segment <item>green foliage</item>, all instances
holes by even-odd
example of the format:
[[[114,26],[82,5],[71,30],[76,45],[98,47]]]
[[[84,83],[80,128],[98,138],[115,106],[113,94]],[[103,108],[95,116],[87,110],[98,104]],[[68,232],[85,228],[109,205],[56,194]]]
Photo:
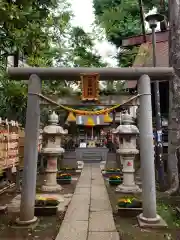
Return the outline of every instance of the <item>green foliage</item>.
[[[98,23],[105,29],[106,33],[108,39],[118,47],[121,46],[121,42],[123,38],[139,34],[141,33],[141,29],[140,10],[139,5],[137,0],[95,0],[93,1],[94,5],[96,18]],[[144,8],[146,12],[149,10],[158,3],[158,0],[145,0],[144,2],[143,0],[144,6]]]
[[[72,50],[72,56],[74,56],[73,63],[74,66],[85,67],[93,67],[91,66],[98,67],[104,67],[108,64],[102,62],[100,55],[94,53],[93,51],[94,44],[94,40],[92,36],[84,31],[84,30],[78,27],[76,27],[72,29],[71,38],[71,42],[72,42],[71,46]]]
[[[177,215],[176,211],[175,207],[174,209],[171,205],[164,204],[163,202],[158,202],[157,207],[157,211],[160,216],[165,220],[169,227],[175,227],[179,228],[180,224],[180,220]]]
[[[121,93],[124,93],[125,91],[125,87],[124,89],[125,82],[123,81],[112,81],[114,82],[109,82],[106,87],[105,89],[100,90],[100,93],[98,94],[103,95],[114,95],[118,94],[117,95]]]
[[[123,50],[117,55],[117,59],[118,58],[121,65],[121,67],[128,67],[132,66],[133,63],[138,52],[139,47],[129,47],[127,48],[123,48]]]
[[[0,115],[3,119],[7,118],[10,120],[14,120],[19,122],[23,124],[24,126],[25,120],[25,114],[27,98],[27,86],[21,81],[17,82],[13,81],[9,81],[9,80],[5,74],[4,75],[3,77],[1,74],[0,91],[0,97],[1,101],[0,106]]]
[[[1,0],[0,3],[0,95],[1,97],[0,112],[1,117],[17,120],[24,124],[27,95],[27,86],[22,82],[9,81],[5,73],[7,65],[7,55],[14,55],[23,57],[28,65],[40,67],[57,66],[103,66],[107,65],[101,62],[101,57],[93,52],[94,39],[80,28],[71,26],[71,19],[73,15],[68,0],[15,0]],[[72,87],[76,82],[68,83],[70,82],[62,81],[43,82],[42,92],[46,95],[56,94],[60,96],[71,95],[73,91]],[[43,119],[48,111],[43,111]]]
[[[59,33],[58,31],[52,33],[52,28],[60,29],[63,36],[64,27],[67,23],[67,19],[64,15],[70,14],[69,10],[62,12],[53,11],[60,5],[58,4],[65,5],[62,1],[32,0],[27,1],[23,0],[12,1],[2,0],[0,3],[0,52],[1,56],[0,83],[0,97],[1,95],[0,113],[0,117],[16,120],[23,124],[25,121],[25,114],[27,98],[27,86],[22,82],[9,81],[5,73],[6,71],[6,64],[7,56],[14,54],[17,52],[25,58],[27,63],[32,66],[52,66],[55,54],[51,52],[53,42],[55,38]]]
[[[13,49],[18,47],[18,49],[23,51],[26,55],[33,52],[38,48],[39,52],[47,43],[47,36],[43,30],[43,21],[48,15],[49,9],[48,11],[49,4],[47,5],[47,1],[10,1],[2,0],[0,3],[0,14],[1,36],[1,48],[7,53],[12,53]],[[39,41],[40,37],[45,39],[43,41]]]
[[[121,47],[122,39],[127,38],[131,36],[138,35],[142,33],[139,2],[136,0],[93,0],[96,18],[96,22],[104,29],[108,40],[114,44],[118,47]],[[168,16],[168,1],[166,0],[162,1],[158,0],[144,0],[143,3],[144,12],[146,13],[150,10],[155,6],[161,14]],[[123,54],[122,52],[117,56],[121,66],[126,67],[131,66],[134,60],[135,56],[135,52],[137,49],[128,48]]]

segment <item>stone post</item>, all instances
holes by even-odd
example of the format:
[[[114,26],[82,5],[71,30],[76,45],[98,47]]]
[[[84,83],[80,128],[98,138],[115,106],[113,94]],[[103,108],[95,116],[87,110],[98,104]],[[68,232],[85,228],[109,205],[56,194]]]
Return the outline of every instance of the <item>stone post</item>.
[[[36,181],[37,169],[38,147],[37,149],[38,143],[39,132],[40,114],[40,97],[36,94],[41,92],[41,82],[40,78],[36,75],[31,75],[28,84],[28,96],[26,116],[25,136],[24,157],[24,166],[23,170],[22,189],[21,197],[20,214],[20,218],[17,219],[17,223],[21,225],[27,225],[33,223],[38,219],[34,215],[35,196],[36,192]]]
[[[117,192],[128,193],[134,193],[141,192],[141,190],[138,185],[135,184],[134,175],[135,170],[134,169],[134,161],[135,157],[139,152],[136,148],[136,138],[139,133],[138,129],[134,124],[132,116],[127,113],[125,113],[122,117],[122,125],[119,125],[115,131],[114,132],[114,133],[119,135],[119,148],[117,152],[120,154],[120,158],[122,162],[123,166],[123,171],[122,169],[123,175],[123,183],[117,186],[116,190]]]
[[[161,217],[157,215],[156,208],[156,192],[155,181],[154,158],[153,134],[152,121],[152,115],[151,94],[151,90],[150,79],[148,75],[143,75],[138,82],[138,92],[140,95],[139,121],[140,139],[140,153],[141,167],[142,189],[143,213],[138,216],[138,220],[140,227],[156,227],[154,228],[161,227],[165,227],[167,226]]]
[[[46,146],[41,150],[42,154],[47,157],[47,166],[45,172],[45,181],[43,187],[42,185],[42,190],[46,192],[55,192],[61,190],[61,186],[57,183],[57,173],[58,169],[57,168],[57,164],[58,156],[64,153],[64,149],[61,146],[61,136],[65,134],[67,134],[67,130],[65,130],[60,126],[56,125],[58,124],[58,115],[54,112],[49,116],[49,121],[50,125],[46,126],[43,131],[43,137],[46,142]]]

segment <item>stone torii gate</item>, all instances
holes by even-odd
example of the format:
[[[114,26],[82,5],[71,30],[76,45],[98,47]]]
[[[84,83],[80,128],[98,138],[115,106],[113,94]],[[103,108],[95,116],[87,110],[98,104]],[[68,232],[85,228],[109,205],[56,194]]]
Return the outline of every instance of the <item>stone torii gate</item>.
[[[40,99],[39,95],[41,92],[41,80],[78,80],[81,73],[89,74],[96,73],[100,75],[100,80],[107,80],[111,79],[116,80],[138,80],[138,90],[140,101],[140,117],[139,121],[140,139],[140,150],[142,187],[143,213],[137,217],[140,225],[141,226],[146,226],[163,225],[163,220],[156,214],[156,193],[155,182],[154,159],[153,137],[152,120],[151,92],[150,85],[150,81],[170,80],[173,74],[173,68],[166,67],[146,68],[147,67],[141,68],[37,68],[35,67],[31,68],[8,68],[8,76],[14,80],[28,80],[28,96],[26,117],[25,136],[24,165],[21,200],[19,224],[23,225],[32,223],[36,221],[36,217],[34,215],[34,206],[36,190],[37,155],[38,133],[40,118]]]

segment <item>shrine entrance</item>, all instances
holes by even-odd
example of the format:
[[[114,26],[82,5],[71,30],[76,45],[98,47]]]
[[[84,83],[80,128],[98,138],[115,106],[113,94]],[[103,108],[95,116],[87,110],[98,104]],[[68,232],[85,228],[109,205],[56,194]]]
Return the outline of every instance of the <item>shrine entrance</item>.
[[[38,132],[40,120],[40,99],[43,97],[41,93],[41,79],[48,80],[66,79],[67,81],[76,80],[83,74],[98,74],[100,80],[107,81],[112,79],[115,80],[138,80],[138,96],[140,101],[139,116],[140,146],[140,153],[141,167],[143,170],[141,174],[142,182],[143,213],[139,216],[139,220],[143,223],[147,223],[150,225],[154,223],[159,224],[161,220],[156,211],[156,191],[155,182],[154,159],[153,133],[152,124],[152,116],[151,95],[150,82],[153,81],[170,80],[173,75],[173,69],[168,67],[140,68],[38,68],[32,67],[34,68],[9,68],[8,73],[9,77],[14,80],[28,80],[28,96],[25,133],[25,143],[23,179],[21,199],[20,216],[19,222],[22,224],[27,224],[35,221],[34,212],[34,202],[36,190],[36,186],[37,156]],[[91,82],[95,81],[95,79],[88,80],[88,88],[86,92],[88,99],[93,93]]]

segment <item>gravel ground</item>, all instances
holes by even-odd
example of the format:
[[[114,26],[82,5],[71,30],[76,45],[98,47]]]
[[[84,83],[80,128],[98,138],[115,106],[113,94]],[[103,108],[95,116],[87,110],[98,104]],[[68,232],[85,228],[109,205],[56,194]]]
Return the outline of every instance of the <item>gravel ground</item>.
[[[53,240],[55,239],[58,232],[61,224],[63,220],[65,213],[66,212],[61,212],[56,215],[57,216],[53,216],[39,217],[38,220],[39,220],[37,224],[34,228],[30,229],[22,228],[15,228],[14,229],[13,224],[15,220],[18,216],[20,214],[14,213],[10,213],[4,214],[0,216],[0,239],[3,240],[11,240],[9,239],[18,240]],[[8,204],[17,194],[15,193],[15,189],[12,189],[12,190],[2,195],[0,195],[0,205]],[[62,194],[64,194],[73,193],[75,189],[77,181],[73,180],[71,184],[66,184],[61,186],[63,187]],[[78,179],[79,175],[77,176],[72,176]]]
[[[150,240],[154,239],[161,240],[167,239],[170,240],[175,240],[180,239],[180,229],[178,226],[179,225],[178,220],[173,218],[172,208],[171,207],[167,207],[162,205],[158,206],[159,213],[166,221],[168,223],[169,229],[159,230],[148,230],[140,229],[137,224],[137,220],[136,217],[132,218],[122,217],[117,214],[116,206],[118,198],[122,197],[122,195],[117,193],[115,193],[115,187],[110,186],[106,180],[105,179],[107,189],[112,207],[114,215],[116,226],[121,238],[121,240],[144,240],[142,239]]]

